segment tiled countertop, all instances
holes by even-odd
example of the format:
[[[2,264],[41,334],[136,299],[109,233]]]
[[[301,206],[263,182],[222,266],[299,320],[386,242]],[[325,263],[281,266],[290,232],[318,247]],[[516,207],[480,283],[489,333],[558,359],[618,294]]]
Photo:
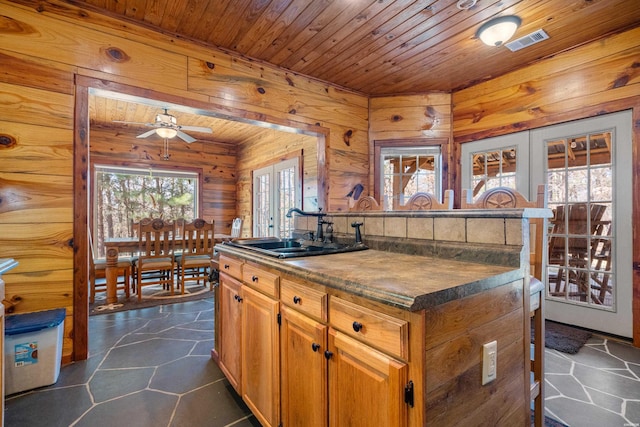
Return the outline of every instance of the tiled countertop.
[[[291,276],[307,280],[410,311],[418,311],[471,295],[523,278],[523,270],[508,267],[450,260],[432,257],[403,254],[369,249],[364,251],[286,259],[278,259],[260,255],[249,251],[219,244],[216,248],[221,253],[239,257],[278,270]]]

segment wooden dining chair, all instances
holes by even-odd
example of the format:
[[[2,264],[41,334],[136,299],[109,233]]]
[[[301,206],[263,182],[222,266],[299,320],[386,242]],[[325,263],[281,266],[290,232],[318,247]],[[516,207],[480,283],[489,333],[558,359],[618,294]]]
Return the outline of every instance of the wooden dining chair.
[[[444,192],[444,199],[441,204],[433,194],[426,192],[418,192],[411,196],[405,205],[399,207],[398,210],[424,211],[425,210],[448,210],[453,209],[453,190],[449,189]]]
[[[107,267],[106,259],[100,258],[96,258],[96,255],[91,232],[88,233],[90,253],[89,264],[89,288],[90,293],[89,302],[93,304],[95,301],[95,295],[99,292],[106,292],[106,265]],[[124,290],[126,298],[130,297],[131,288],[132,266],[132,259],[128,257],[119,257],[116,265],[118,278],[117,285],[117,290]],[[104,281],[97,282],[97,279],[105,279]]]
[[[181,294],[185,293],[185,283],[189,280],[198,282],[202,281],[204,285],[209,279],[209,272],[213,255],[214,235],[214,221],[208,222],[201,218],[197,218],[190,222],[184,222],[182,230],[182,249],[177,258],[179,277],[179,285],[181,289]],[[213,289],[212,282],[209,290]]]
[[[349,211],[355,212],[372,211],[381,211],[382,207],[373,196],[362,196],[357,200],[356,200],[353,206],[349,208]]]
[[[139,232],[138,256],[135,262],[135,268],[136,272],[135,279],[136,287],[138,294],[138,300],[142,301],[142,287],[150,285],[162,285],[171,291],[172,296],[174,293],[174,267],[175,269],[174,247],[175,223],[157,218],[145,223],[140,223]]]
[[[544,426],[544,359],[545,337],[544,308],[545,287],[542,281],[544,269],[546,230],[544,218],[529,218],[530,234],[530,274],[530,316],[533,327],[533,358],[530,362],[530,369],[533,375],[530,390],[531,399],[534,403],[534,426],[539,427]],[[546,185],[538,185],[536,201],[530,201],[520,193],[513,189],[505,187],[500,187],[488,190],[481,194],[476,202],[472,202],[473,192],[465,189],[462,194],[461,209],[498,209],[521,208],[545,208],[547,198]],[[526,356],[530,359],[530,354],[526,351]],[[530,328],[529,324],[524,326]]]

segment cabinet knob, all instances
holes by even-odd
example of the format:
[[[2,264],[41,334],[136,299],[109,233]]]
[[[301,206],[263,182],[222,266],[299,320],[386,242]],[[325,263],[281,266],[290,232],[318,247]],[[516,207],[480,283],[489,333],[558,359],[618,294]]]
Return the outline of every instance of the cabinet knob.
[[[293,299],[293,303],[295,304],[299,304],[301,302],[301,298],[297,296],[294,296]]]
[[[319,350],[320,346],[320,344],[314,343],[312,343],[312,349],[315,353],[316,352]]]
[[[224,269],[229,269],[230,267],[230,265],[228,264],[224,264]]]
[[[356,321],[354,321],[352,325],[354,331],[356,332],[360,332],[363,326],[362,324]]]
[[[257,282],[258,280],[258,276],[254,275],[253,275],[251,279],[253,283],[254,282]]]
[[[327,349],[324,353],[325,358],[328,360],[333,356],[333,352],[332,352],[328,350]]]
[[[238,294],[234,295],[234,299],[238,302],[242,302],[243,298],[238,295],[236,295]]]

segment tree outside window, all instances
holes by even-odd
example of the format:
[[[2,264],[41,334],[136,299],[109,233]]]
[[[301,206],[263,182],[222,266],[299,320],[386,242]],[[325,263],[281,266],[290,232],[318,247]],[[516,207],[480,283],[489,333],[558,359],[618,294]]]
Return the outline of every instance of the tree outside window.
[[[169,221],[183,218],[188,221],[193,220],[197,215],[198,209],[197,202],[199,175],[194,172],[180,172],[164,170],[148,170],[116,167],[96,166],[95,171],[93,206],[93,237],[94,249],[97,256],[105,257],[103,243],[106,238],[112,238],[133,236],[132,224],[143,218],[162,218]]]

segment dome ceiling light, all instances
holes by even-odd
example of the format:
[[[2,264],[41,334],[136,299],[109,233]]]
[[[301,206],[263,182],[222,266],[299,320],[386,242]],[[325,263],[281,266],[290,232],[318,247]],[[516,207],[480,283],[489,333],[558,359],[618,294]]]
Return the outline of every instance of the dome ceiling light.
[[[493,46],[500,46],[508,41],[515,33],[521,22],[521,18],[514,15],[510,15],[508,16],[503,16],[491,19],[480,26],[476,33],[476,37],[480,38],[486,45]]]

